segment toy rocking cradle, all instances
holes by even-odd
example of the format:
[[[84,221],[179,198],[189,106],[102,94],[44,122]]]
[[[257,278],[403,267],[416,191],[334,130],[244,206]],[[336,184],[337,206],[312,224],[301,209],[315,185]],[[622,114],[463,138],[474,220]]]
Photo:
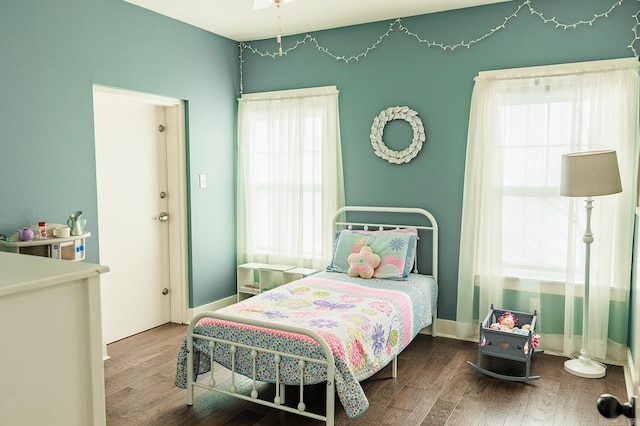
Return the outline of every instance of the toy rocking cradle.
[[[535,332],[538,312],[530,313],[494,309],[493,304],[490,311],[480,326],[478,349],[478,358],[477,365],[469,361],[469,365],[478,371],[488,376],[511,381],[531,381],[539,378],[541,376],[530,376],[530,368],[531,358],[534,354],[540,354],[544,351],[535,351],[538,341],[538,337]],[[507,375],[492,371],[482,367],[483,355],[522,362],[526,363],[524,376]],[[506,316],[511,316],[518,324],[522,324],[522,328],[514,327],[501,327],[499,323]]]

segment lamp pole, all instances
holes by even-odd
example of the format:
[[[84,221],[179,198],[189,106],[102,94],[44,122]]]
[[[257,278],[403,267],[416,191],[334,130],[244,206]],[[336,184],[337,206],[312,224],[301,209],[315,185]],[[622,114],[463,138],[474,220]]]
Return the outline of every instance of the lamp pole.
[[[570,373],[583,378],[600,378],[605,376],[606,372],[605,367],[601,364],[592,360],[589,354],[588,346],[589,336],[589,327],[590,261],[590,253],[591,245],[594,240],[591,228],[591,216],[593,205],[593,201],[590,195],[585,200],[585,205],[587,217],[585,232],[583,236],[583,241],[585,244],[585,277],[584,284],[582,338],[582,345],[580,355],[577,359],[570,359],[565,362],[565,370]]]
[[[585,256],[585,279],[583,305],[583,332],[581,353],[581,358],[584,357],[590,359],[588,347],[589,313],[589,304],[590,274],[590,253],[591,245],[594,240],[591,228],[591,215],[593,207],[593,201],[591,197],[587,197],[585,201],[586,215],[587,213],[586,229],[583,237],[583,241],[586,245]]]

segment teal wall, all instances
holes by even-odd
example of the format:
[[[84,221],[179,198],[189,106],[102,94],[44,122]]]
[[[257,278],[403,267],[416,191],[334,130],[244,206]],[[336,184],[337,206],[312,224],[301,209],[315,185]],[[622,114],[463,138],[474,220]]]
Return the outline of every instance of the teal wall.
[[[70,211],[84,210],[92,236],[88,242],[88,262],[99,262],[91,84],[105,85],[183,99],[188,102],[188,161],[191,262],[191,306],[200,306],[235,293],[235,151],[236,99],[241,81],[245,93],[335,84],[340,91],[341,124],[347,204],[417,206],[434,212],[441,225],[439,317],[455,320],[459,234],[468,115],[474,75],[483,70],[635,56],[629,45],[635,41],[632,29],[639,6],[637,1],[625,0],[605,18],[567,30],[545,23],[525,6],[503,29],[468,48],[448,50],[428,46],[403,32],[398,24],[366,57],[346,63],[322,52],[311,38],[283,57],[263,57],[245,49],[241,77],[237,43],[129,4],[121,0],[0,0],[0,194],[0,233],[13,234],[16,228],[41,220],[65,221]],[[481,38],[515,12],[525,1],[518,1],[404,19],[401,24],[423,39],[449,44]],[[407,165],[392,165],[374,155],[369,140],[371,121],[382,109],[403,104],[417,110],[427,130],[427,142],[418,156]],[[339,56],[358,55],[388,31],[393,21],[312,33],[318,44]],[[614,0],[531,0],[532,5],[547,17],[557,17],[561,23],[574,23],[608,11]],[[385,141],[390,148],[400,150],[409,145],[411,134],[407,123],[392,122],[385,128]],[[274,38],[248,44],[263,51],[277,51]],[[283,38],[285,50],[304,39],[302,35]],[[197,174],[208,174],[207,190],[197,189]]]
[[[242,84],[245,93],[336,84],[340,92],[340,115],[347,204],[414,206],[431,210],[440,223],[440,278],[439,317],[453,320],[456,316],[457,279],[461,212],[468,116],[473,80],[478,71],[627,57],[635,56],[629,46],[634,40],[632,28],[637,21],[633,17],[640,7],[637,1],[625,0],[606,17],[589,24],[565,30],[552,23],[546,24],[525,5],[515,18],[509,20],[504,29],[467,48],[445,50],[422,43],[390,21],[313,33],[306,40],[303,35],[283,38],[285,52],[304,38],[305,42],[281,57],[262,56],[244,49]],[[525,2],[515,0],[510,2],[402,19],[401,24],[420,38],[448,45],[480,38],[499,26]],[[419,155],[408,164],[393,165],[375,156],[369,138],[372,121],[384,108],[405,104],[418,112],[426,128],[427,141]],[[608,11],[615,1],[591,0],[533,0],[531,5],[548,18],[556,17],[561,24],[572,24]],[[391,149],[402,150],[412,141],[408,123],[394,122],[385,129],[385,142]],[[324,48],[335,56],[357,55],[376,43],[390,27],[394,30],[364,57],[347,63],[324,53]],[[277,52],[275,39],[246,43],[261,52]]]
[[[63,223],[72,211],[83,210],[92,236],[87,242],[87,261],[99,263],[92,99],[92,83],[161,95],[188,101],[189,124],[189,209],[192,275],[191,306],[197,306],[231,295],[235,286],[235,199],[234,184],[236,99],[239,85],[237,43],[135,6],[120,0],[0,0],[0,221],[0,232],[10,236],[19,227],[31,225],[40,220]],[[209,184],[205,191],[197,188],[197,173],[207,173]],[[136,238],[136,233],[123,227],[123,236]]]

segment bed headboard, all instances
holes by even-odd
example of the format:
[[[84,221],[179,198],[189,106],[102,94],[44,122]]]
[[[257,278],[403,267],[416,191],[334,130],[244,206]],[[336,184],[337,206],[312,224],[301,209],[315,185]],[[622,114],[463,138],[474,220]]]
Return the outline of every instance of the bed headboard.
[[[333,234],[343,229],[380,230],[399,229],[411,227],[418,229],[419,239],[416,260],[412,271],[418,273],[418,259],[430,259],[430,265],[426,265],[434,279],[438,280],[438,225],[433,215],[426,210],[419,208],[385,207],[359,206],[346,206],[336,211],[333,218]],[[425,265],[419,264],[423,270]]]

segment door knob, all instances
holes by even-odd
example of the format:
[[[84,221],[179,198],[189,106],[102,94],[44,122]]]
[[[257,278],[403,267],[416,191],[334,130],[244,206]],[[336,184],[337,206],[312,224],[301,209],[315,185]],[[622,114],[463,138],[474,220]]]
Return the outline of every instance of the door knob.
[[[162,293],[163,295],[167,295],[169,293],[169,289],[167,288],[163,288]]]
[[[167,212],[161,212],[157,219],[161,222],[165,222],[168,221],[169,216]]]
[[[602,394],[597,400],[597,407],[600,414],[606,418],[615,418],[621,415],[623,415],[629,418],[635,418],[635,398],[633,398],[628,402],[623,403],[616,397],[610,394]]]

